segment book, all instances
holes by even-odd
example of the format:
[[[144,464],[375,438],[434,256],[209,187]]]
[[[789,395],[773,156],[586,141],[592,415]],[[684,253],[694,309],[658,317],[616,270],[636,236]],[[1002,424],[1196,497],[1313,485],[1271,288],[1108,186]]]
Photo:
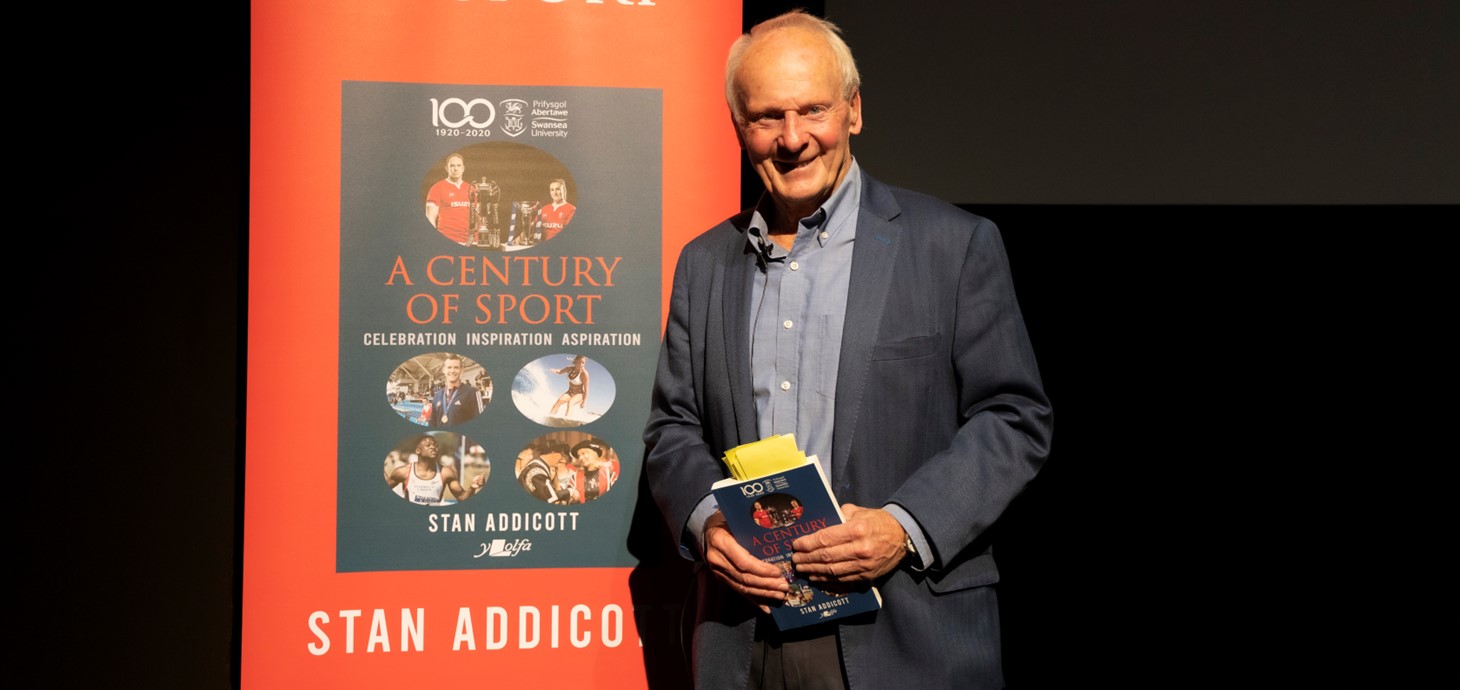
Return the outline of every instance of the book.
[[[712,484],[712,489],[732,535],[748,552],[779,568],[790,587],[785,603],[770,610],[779,629],[784,630],[835,620],[881,608],[881,597],[875,587],[856,592],[830,592],[819,588],[796,572],[792,559],[792,543],[796,539],[833,525],[842,524],[845,519],[816,456],[803,456],[799,464],[747,479],[731,477]]]

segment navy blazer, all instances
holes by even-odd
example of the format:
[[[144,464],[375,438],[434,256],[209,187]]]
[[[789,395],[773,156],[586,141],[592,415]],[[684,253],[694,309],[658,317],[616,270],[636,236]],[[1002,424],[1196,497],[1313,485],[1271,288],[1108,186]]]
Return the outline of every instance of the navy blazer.
[[[989,586],[999,580],[986,532],[1039,469],[1048,453],[1053,418],[1015,295],[1002,240],[994,223],[929,196],[885,185],[864,174],[837,382],[831,465],[833,490],[840,501],[873,508],[896,502],[915,518],[933,548],[935,564],[921,572],[907,562],[877,583],[885,602],[881,611],[839,626],[845,671],[852,688],[999,686],[997,608]],[[758,439],[747,333],[750,286],[758,270],[745,233],[751,213],[746,210],[687,243],[678,260],[645,440],[647,484],[673,535],[687,535],[686,520],[714,482],[725,477],[722,451]],[[744,688],[757,611],[700,567],[693,663],[697,687]]]
[[[436,390],[433,394],[431,403],[432,407],[429,423],[430,427],[455,426],[474,419],[480,413],[477,392],[474,387],[464,381],[459,383],[456,394],[451,400],[450,409],[447,408],[446,390],[444,386]],[[440,420],[444,413],[449,421],[443,424]]]

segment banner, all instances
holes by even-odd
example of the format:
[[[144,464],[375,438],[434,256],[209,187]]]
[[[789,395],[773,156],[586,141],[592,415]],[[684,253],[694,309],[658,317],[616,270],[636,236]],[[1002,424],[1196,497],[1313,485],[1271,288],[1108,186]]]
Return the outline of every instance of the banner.
[[[526,683],[533,687],[645,687],[645,655],[628,579],[636,561],[628,546],[644,449],[641,441],[673,262],[682,243],[738,207],[739,153],[722,98],[724,53],[740,29],[740,3],[673,0],[457,0],[287,3],[253,2],[248,360],[240,677],[242,687],[394,687],[405,681]]]

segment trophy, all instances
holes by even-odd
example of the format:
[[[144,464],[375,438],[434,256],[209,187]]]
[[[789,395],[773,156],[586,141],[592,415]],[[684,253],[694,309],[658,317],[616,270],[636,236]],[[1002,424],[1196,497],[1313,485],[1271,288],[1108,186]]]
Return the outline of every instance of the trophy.
[[[504,241],[503,234],[504,226],[501,216],[501,190],[499,185],[483,176],[480,181],[473,185],[470,228],[468,246],[476,246],[491,249],[501,249]]]
[[[531,246],[537,243],[541,238],[541,229],[537,221],[537,212],[542,202],[524,201],[518,201],[514,203],[512,233],[510,243],[519,246]]]

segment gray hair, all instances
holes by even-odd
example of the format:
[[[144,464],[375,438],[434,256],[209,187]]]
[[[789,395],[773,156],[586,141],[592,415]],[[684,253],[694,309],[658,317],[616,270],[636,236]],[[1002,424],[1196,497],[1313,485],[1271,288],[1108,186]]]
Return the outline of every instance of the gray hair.
[[[850,48],[842,38],[840,28],[831,22],[797,9],[763,21],[741,36],[732,44],[726,64],[725,83],[726,100],[736,124],[744,124],[743,96],[736,82],[736,75],[745,55],[756,40],[780,29],[801,29],[820,36],[832,51],[840,73],[843,98],[850,99],[860,86],[860,76]]]

